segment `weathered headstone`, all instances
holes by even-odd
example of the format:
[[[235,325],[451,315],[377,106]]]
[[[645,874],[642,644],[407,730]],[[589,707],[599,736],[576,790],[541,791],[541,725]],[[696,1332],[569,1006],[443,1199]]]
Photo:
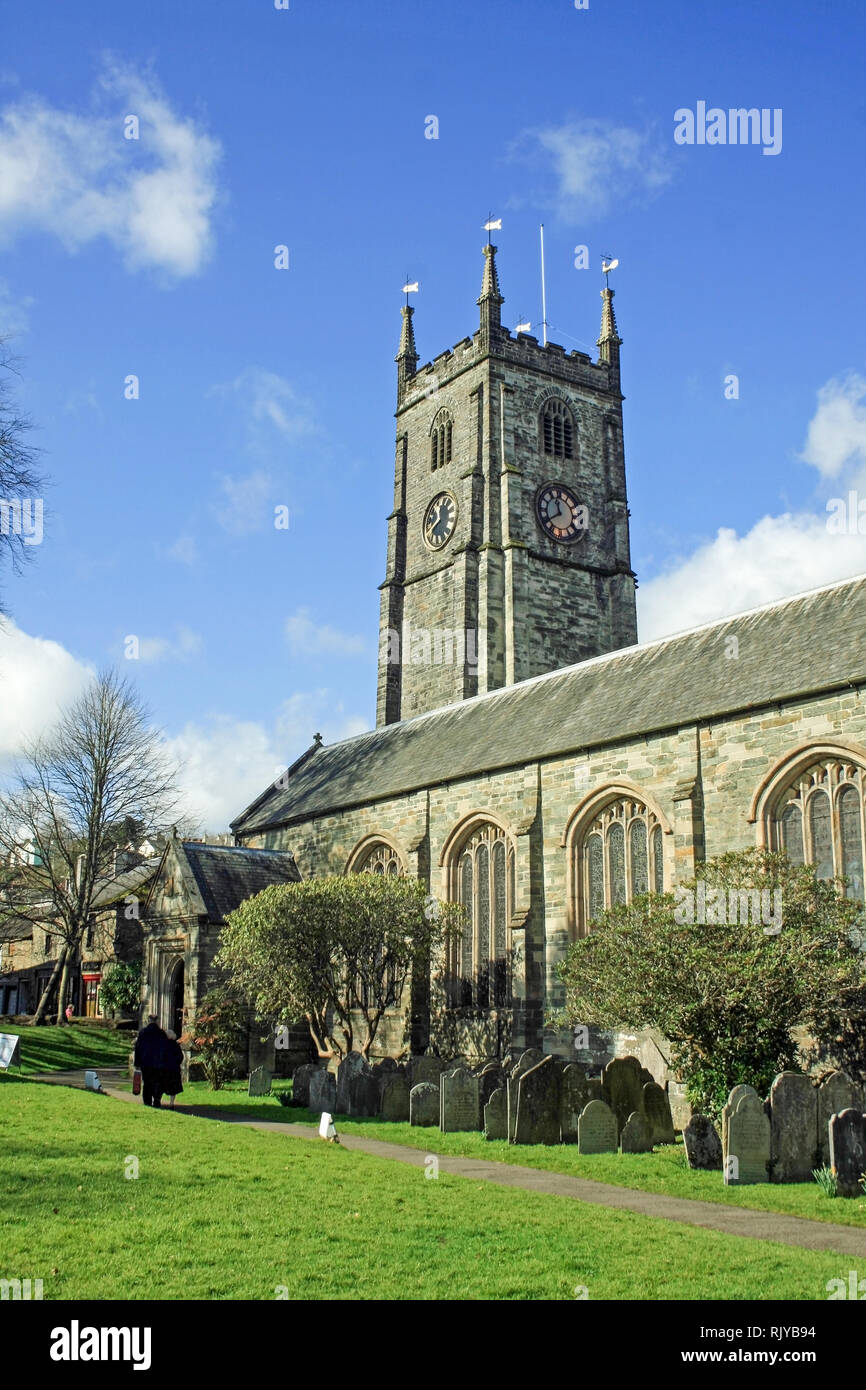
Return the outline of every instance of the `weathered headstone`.
[[[410,1105],[409,1101],[410,1091],[407,1079],[395,1071],[392,1075],[386,1072],[384,1081],[381,1087],[381,1097],[380,1112],[383,1119],[393,1122],[408,1122],[410,1118]]]
[[[385,1074],[396,1074],[399,1069],[396,1060],[389,1056],[385,1056],[372,1065],[372,1069],[376,1074],[381,1076]]]
[[[351,1078],[349,1084],[349,1104],[347,1112],[350,1116],[365,1117],[378,1116],[381,1108],[381,1092],[379,1078],[370,1071],[357,1071]]]
[[[462,1067],[451,1073],[446,1073],[441,1076],[440,1107],[440,1128],[442,1132],[455,1132],[479,1130],[481,1125],[478,1078],[473,1076]]]
[[[729,1119],[736,1109],[740,1099],[746,1095],[757,1097],[758,1093],[752,1086],[741,1084],[734,1087],[730,1092],[726,1103],[722,1110],[722,1130],[721,1137],[724,1158],[728,1151],[727,1140],[727,1127]]]
[[[518,1080],[518,1092],[517,1111],[513,1142],[525,1144],[558,1144],[560,1140],[559,1107],[560,1074],[552,1057],[547,1057],[541,1063],[525,1072]]]
[[[411,1079],[413,1086],[424,1083],[431,1083],[438,1087],[440,1074],[449,1068],[445,1059],[427,1055],[412,1058]]]
[[[514,1142],[518,1100],[518,1088],[520,1078],[540,1062],[544,1060],[544,1055],[534,1048],[524,1053],[507,1074],[505,1083],[507,1092],[508,1134],[509,1142]]]
[[[717,1132],[709,1117],[694,1114],[683,1132],[685,1149],[691,1169],[722,1170],[722,1146]]]
[[[314,1073],[322,1069],[319,1064],[305,1063],[294,1069],[292,1077],[292,1098],[295,1105],[306,1107],[309,1103],[311,1078]]]
[[[770,1120],[759,1096],[753,1092],[741,1096],[728,1120],[728,1149],[724,1156],[724,1181],[726,1185],[740,1185],[764,1183],[769,1182],[768,1167],[770,1155]]]
[[[352,1081],[356,1076],[370,1072],[369,1064],[362,1054],[352,1051],[340,1063],[336,1077],[337,1095],[336,1108],[337,1112],[343,1114],[351,1114],[350,1090]]]
[[[500,1087],[491,1094],[490,1098],[484,1108],[484,1128],[485,1138],[489,1140],[504,1140],[508,1138],[507,1115],[507,1091],[505,1087]]]
[[[840,1114],[845,1110],[851,1108],[861,1111],[866,1110],[866,1101],[862,1087],[843,1072],[837,1071],[828,1075],[816,1090],[817,1112],[817,1134],[818,1166],[826,1166],[830,1165],[829,1121],[833,1114]]]
[[[309,1107],[312,1111],[335,1113],[337,1107],[336,1103],[337,1093],[336,1077],[325,1068],[317,1068],[310,1078],[309,1087]]]
[[[249,1075],[248,1092],[249,1097],[261,1097],[271,1095],[273,1072],[269,1069],[263,1066],[254,1069]]]
[[[866,1170],[866,1115],[852,1108],[832,1116],[829,1126],[831,1168],[836,1178],[838,1195],[844,1197],[863,1197],[864,1191],[861,1180]]]
[[[430,1127],[439,1125],[439,1087],[429,1082],[422,1082],[412,1088],[409,1093],[409,1120],[411,1125],[415,1126]]]
[[[587,1103],[591,1100],[599,1100],[608,1105],[608,1093],[601,1078],[588,1078],[586,1083],[587,1091]]]
[[[578,1119],[578,1151],[582,1154],[616,1152],[618,1143],[618,1129],[616,1117],[611,1109],[602,1100],[592,1100],[586,1106]]]
[[[651,1125],[646,1115],[640,1110],[635,1110],[628,1118],[621,1132],[620,1139],[621,1152],[626,1153],[636,1153],[651,1152],[653,1147],[653,1134]]]
[[[503,1087],[505,1080],[504,1074],[498,1065],[486,1065],[479,1075],[479,1102],[482,1108],[486,1105],[493,1091]]]
[[[675,1131],[684,1131],[692,1117],[693,1109],[691,1104],[687,1097],[685,1084],[670,1077],[667,1084],[667,1091]]]
[[[631,1112],[641,1109],[643,1098],[640,1061],[635,1057],[615,1058],[605,1067],[602,1079],[609,1098],[608,1102],[616,1117],[620,1133]]]
[[[642,1109],[649,1123],[654,1144],[675,1144],[675,1134],[670,1105],[665,1090],[657,1083],[652,1081],[644,1084],[642,1091],[643,1100]]]
[[[590,1086],[585,1076],[584,1069],[581,1065],[574,1063],[566,1066],[561,1074],[560,1095],[560,1121],[561,1143],[576,1143],[578,1136],[578,1119],[582,1110],[592,1097]]]
[[[816,1163],[817,1139],[817,1091],[808,1075],[787,1071],[775,1076],[770,1092],[771,1144],[771,1177],[773,1182],[809,1182]]]

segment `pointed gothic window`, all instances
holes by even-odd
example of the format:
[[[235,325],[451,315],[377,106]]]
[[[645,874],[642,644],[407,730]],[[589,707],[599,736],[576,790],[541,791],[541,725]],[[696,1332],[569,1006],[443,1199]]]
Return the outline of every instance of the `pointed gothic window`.
[[[384,841],[378,841],[365,851],[360,860],[350,865],[351,872],[366,872],[389,877],[398,877],[405,874],[405,866],[398,852],[389,844]]]
[[[452,956],[452,1002],[457,1005],[474,1005],[481,1008],[507,1006],[510,992],[509,978],[510,922],[513,899],[513,850],[504,832],[498,827],[488,823],[476,829],[462,847],[457,862],[456,887],[457,898],[466,911],[463,936]]]
[[[866,771],[858,764],[839,756],[827,756],[801,771],[771,799],[767,840],[770,847],[784,852],[793,864],[813,864],[820,879],[847,878],[846,896],[863,901],[866,894],[864,886],[864,798],[866,794]]]
[[[663,830],[655,815],[646,805],[634,798],[623,797],[605,803],[573,847],[574,882],[577,895],[575,916],[585,930],[609,907],[630,902],[637,896],[651,890],[657,893],[664,892],[664,857]]]
[[[552,398],[544,405],[541,421],[541,441],[544,454],[555,458],[570,459],[574,458],[574,441],[575,433],[573,417],[569,407],[562,401],[557,398]]]
[[[431,431],[431,471],[446,466],[452,459],[453,420],[448,410],[442,409],[436,414]]]

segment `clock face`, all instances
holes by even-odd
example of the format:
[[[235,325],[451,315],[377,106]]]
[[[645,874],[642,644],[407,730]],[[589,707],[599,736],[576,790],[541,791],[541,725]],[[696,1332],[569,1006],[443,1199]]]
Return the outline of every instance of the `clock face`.
[[[539,522],[546,533],[557,542],[572,543],[583,539],[588,525],[588,511],[586,505],[578,502],[572,490],[561,483],[547,483],[538,491],[536,498],[536,511]]]
[[[423,533],[425,542],[431,549],[438,550],[445,545],[453,533],[456,521],[457,507],[455,500],[448,493],[441,493],[434,498],[427,509],[423,524]]]

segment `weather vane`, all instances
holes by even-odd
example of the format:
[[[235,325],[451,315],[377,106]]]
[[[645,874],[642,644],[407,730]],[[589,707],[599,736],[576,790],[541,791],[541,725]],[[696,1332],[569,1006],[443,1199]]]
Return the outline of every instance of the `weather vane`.
[[[605,277],[605,287],[609,289],[609,282],[608,278],[611,271],[618,267],[619,263],[619,259],[613,259],[608,255],[602,255],[602,270]]]
[[[406,280],[402,288],[402,292],[406,294],[406,306],[408,309],[409,303],[409,294],[412,292],[419,292],[419,282],[409,282],[407,273]]]

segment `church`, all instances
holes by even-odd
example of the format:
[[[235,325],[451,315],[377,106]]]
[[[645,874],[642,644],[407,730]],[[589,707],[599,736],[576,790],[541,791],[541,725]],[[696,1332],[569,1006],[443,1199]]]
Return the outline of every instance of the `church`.
[[[545,1020],[563,1002],[556,969],[570,942],[587,933],[600,910],[645,891],[673,889],[706,857],[764,844],[850,880],[849,892],[863,898],[866,650],[866,576],[846,581],[648,644],[637,643],[635,575],[631,568],[618,332],[611,289],[604,288],[597,359],[503,327],[496,247],[487,245],[475,332],[419,368],[411,306],[404,306],[398,355],[394,503],[387,521],[387,568],[381,585],[377,725],[372,731],[326,747],[320,738],[232,823],[237,846],[291,856],[300,876],[362,871],[418,876],[434,896],[464,904],[467,928],[448,959],[447,1010],[413,1018],[412,1049],[484,1057],[543,1047],[598,1066],[617,1053],[635,1052],[660,1082],[670,1079],[664,1039],[583,1029],[578,1039],[554,1031]],[[376,1043],[383,1052],[405,1050],[404,1019],[395,1015]]]

